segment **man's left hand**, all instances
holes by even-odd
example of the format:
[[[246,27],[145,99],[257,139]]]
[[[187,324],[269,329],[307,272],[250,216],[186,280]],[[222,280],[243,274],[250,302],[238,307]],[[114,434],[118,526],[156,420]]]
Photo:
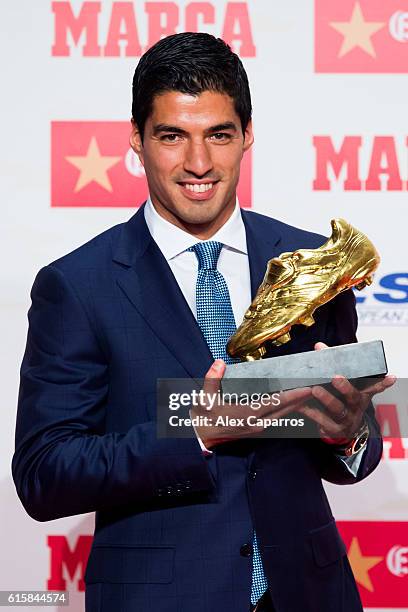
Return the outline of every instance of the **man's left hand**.
[[[336,397],[326,389],[321,386],[316,386],[312,388],[313,397],[319,401],[324,407],[325,411],[308,406],[303,406],[297,410],[316,422],[319,427],[320,436],[323,441],[329,444],[344,445],[352,441],[362,425],[365,412],[369,406],[373,396],[384,391],[395,383],[396,377],[392,375],[387,375],[382,379],[368,386],[363,390],[359,391],[343,376],[335,376],[330,383],[341,395],[341,399]],[[315,350],[320,350],[328,348],[326,344],[319,342],[314,345]]]

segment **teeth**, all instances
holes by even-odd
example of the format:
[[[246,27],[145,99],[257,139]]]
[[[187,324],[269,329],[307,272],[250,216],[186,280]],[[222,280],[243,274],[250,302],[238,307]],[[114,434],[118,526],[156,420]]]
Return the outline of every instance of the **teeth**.
[[[195,184],[184,184],[184,187],[189,190],[196,193],[202,193],[210,190],[213,186],[212,182],[207,184],[199,184],[201,185]]]

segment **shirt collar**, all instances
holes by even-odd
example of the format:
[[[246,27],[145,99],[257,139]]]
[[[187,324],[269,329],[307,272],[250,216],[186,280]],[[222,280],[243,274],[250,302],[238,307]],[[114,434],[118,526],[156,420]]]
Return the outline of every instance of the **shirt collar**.
[[[150,196],[146,203],[144,210],[145,219],[150,233],[153,238],[167,260],[172,259],[190,247],[198,243],[204,241],[197,238],[166,220],[158,214],[152,203]],[[237,200],[236,205],[232,214],[228,220],[210,239],[212,241],[217,241],[223,244],[228,248],[247,254],[247,248],[245,228],[242,218],[241,211]]]

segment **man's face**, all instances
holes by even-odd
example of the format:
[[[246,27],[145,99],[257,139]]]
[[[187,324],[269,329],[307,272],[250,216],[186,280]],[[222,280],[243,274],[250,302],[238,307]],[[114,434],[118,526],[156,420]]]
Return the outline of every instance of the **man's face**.
[[[228,219],[234,208],[241,161],[244,152],[252,145],[253,139],[251,123],[243,135],[239,117],[235,111],[233,101],[228,95],[210,91],[194,96],[175,91],[171,91],[155,96],[152,113],[146,121],[143,145],[136,125],[133,129],[130,142],[145,169],[151,198],[159,214],[171,222],[197,235],[210,236]]]

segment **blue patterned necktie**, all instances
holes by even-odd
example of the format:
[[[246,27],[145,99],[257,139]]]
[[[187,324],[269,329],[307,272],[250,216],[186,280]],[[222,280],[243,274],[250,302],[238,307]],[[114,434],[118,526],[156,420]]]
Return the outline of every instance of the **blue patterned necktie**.
[[[226,345],[229,338],[236,330],[236,326],[228,289],[225,279],[217,269],[217,263],[223,244],[215,241],[207,241],[195,245],[187,250],[195,252],[198,262],[198,272],[196,288],[196,299],[197,321],[214,358],[221,359],[230,364],[239,361],[230,357],[226,350]],[[253,565],[251,599],[251,603],[255,604],[268,587],[257,542],[256,534],[254,531],[253,542]]]

